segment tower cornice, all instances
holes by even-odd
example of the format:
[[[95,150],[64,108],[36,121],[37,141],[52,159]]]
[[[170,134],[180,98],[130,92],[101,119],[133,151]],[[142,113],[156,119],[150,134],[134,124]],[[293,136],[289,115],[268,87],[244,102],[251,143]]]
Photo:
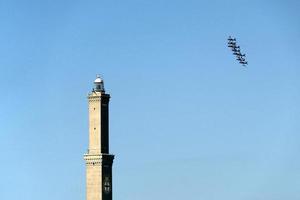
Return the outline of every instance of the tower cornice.
[[[84,160],[86,161],[86,165],[94,165],[109,164],[111,165],[112,164],[114,159],[114,155],[110,154],[84,154]]]

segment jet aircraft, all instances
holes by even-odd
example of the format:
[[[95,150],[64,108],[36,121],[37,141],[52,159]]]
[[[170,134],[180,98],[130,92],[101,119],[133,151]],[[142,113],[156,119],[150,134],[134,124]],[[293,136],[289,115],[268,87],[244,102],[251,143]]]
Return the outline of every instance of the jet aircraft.
[[[228,41],[236,41],[236,38],[231,38],[231,36],[229,36]]]

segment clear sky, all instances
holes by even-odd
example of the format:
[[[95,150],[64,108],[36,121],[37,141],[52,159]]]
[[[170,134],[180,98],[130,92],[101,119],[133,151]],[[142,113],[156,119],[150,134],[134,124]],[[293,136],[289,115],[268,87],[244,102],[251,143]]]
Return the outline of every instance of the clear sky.
[[[300,63],[300,1],[252,0],[247,1],[233,0],[229,1],[213,0],[209,1],[191,0],[112,0],[108,1],[96,0],[83,1],[73,0],[33,0],[29,1],[0,0],[0,153],[0,200],[85,200],[85,165],[83,157],[88,145],[88,129],[87,94],[92,88],[92,83],[97,73],[102,74],[105,81],[106,91],[111,94],[110,113],[110,139],[111,153],[116,155],[113,170],[114,200],[183,200],[299,200],[300,170]],[[247,54],[249,65],[245,68],[238,64],[226,44],[228,35],[235,36],[243,53]]]

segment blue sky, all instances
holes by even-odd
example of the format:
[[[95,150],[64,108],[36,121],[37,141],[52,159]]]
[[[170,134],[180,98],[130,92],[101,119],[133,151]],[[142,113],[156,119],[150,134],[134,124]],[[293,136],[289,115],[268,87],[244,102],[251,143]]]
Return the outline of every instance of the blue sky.
[[[110,141],[111,151],[116,157],[113,168],[114,200],[182,199],[197,200],[267,200],[299,200],[300,170],[300,124],[300,78],[299,58],[300,50],[299,1],[221,1],[171,0],[133,1],[57,1],[33,1],[1,0],[0,5],[0,92],[0,138],[1,162],[0,199],[6,200],[64,200],[68,199],[79,200],[85,199],[85,168],[83,156],[87,148],[88,135],[87,94],[91,89],[96,74],[100,73],[104,77],[106,89],[112,96],[110,106]],[[243,53],[247,54],[249,64],[246,69],[237,63],[226,45],[228,35],[235,36]]]

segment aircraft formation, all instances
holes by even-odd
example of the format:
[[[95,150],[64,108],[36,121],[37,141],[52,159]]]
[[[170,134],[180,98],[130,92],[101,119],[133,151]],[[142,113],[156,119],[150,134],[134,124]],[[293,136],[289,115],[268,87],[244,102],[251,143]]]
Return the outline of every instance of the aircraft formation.
[[[236,39],[237,38],[231,38],[231,36],[229,36],[228,41],[228,47],[231,48],[231,49],[233,53],[236,57],[236,61],[237,59],[241,65],[242,64],[244,66],[248,65],[248,62],[246,60],[246,55],[241,53],[240,46],[237,46]]]

